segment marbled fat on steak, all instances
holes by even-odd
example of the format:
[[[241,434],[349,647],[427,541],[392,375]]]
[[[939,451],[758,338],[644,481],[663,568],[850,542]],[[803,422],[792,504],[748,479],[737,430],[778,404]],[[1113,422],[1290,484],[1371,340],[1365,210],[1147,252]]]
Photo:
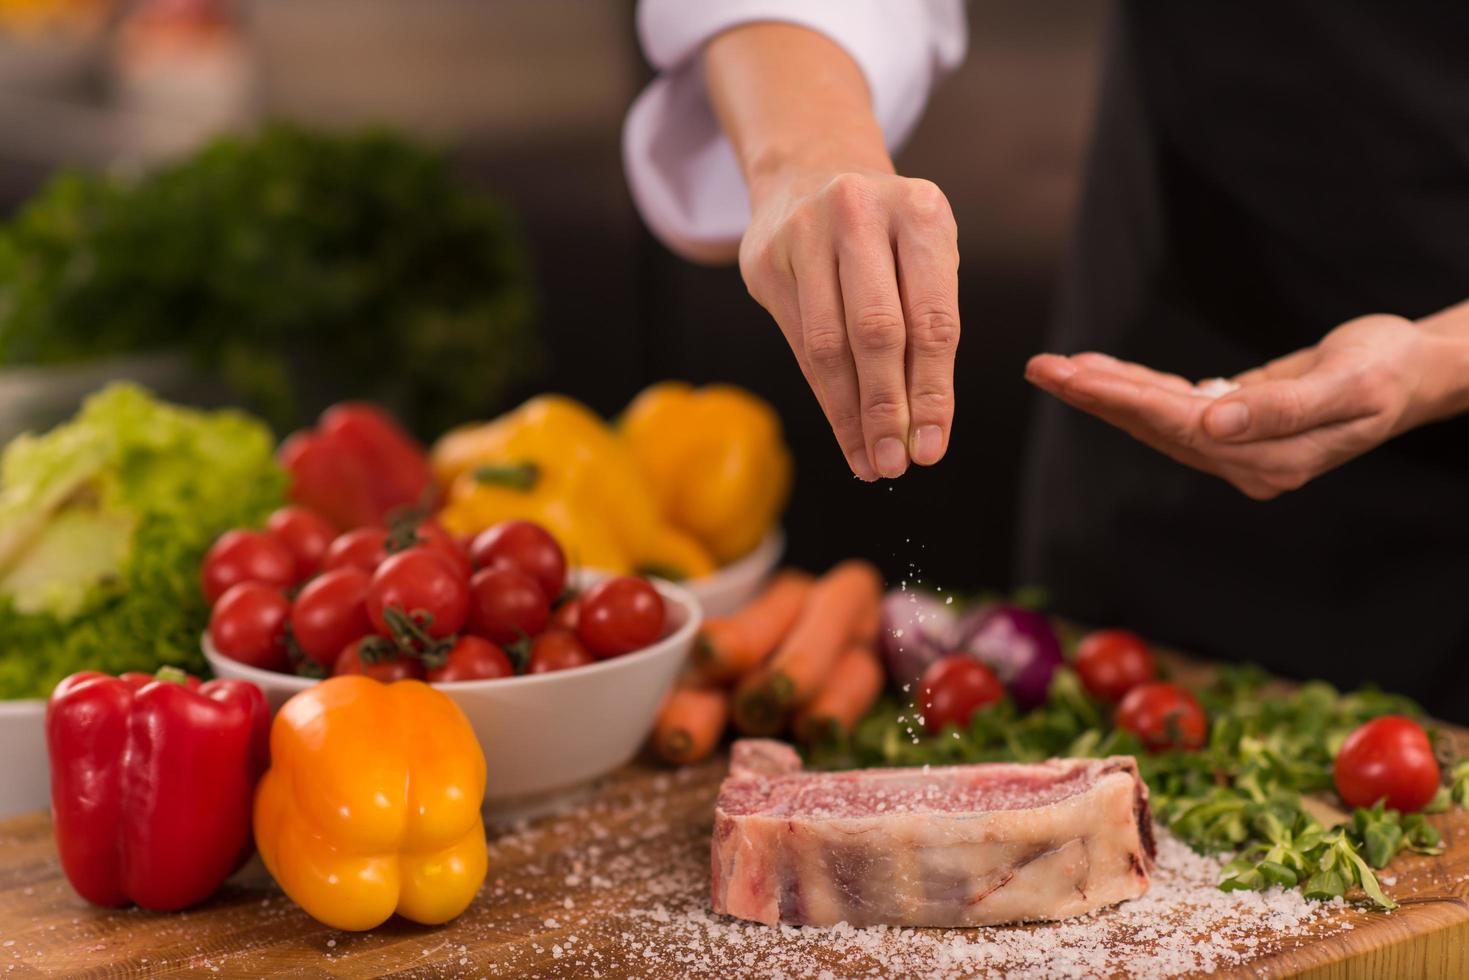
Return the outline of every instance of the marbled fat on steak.
[[[790,746],[770,740],[741,740],[733,747],[730,772],[717,799],[712,846],[712,890],[714,911],[764,923],[929,926],[953,927],[1069,918],[1146,893],[1155,854],[1146,788],[1132,757],[1056,760],[1035,764],[999,764],[825,773],[806,772]]]

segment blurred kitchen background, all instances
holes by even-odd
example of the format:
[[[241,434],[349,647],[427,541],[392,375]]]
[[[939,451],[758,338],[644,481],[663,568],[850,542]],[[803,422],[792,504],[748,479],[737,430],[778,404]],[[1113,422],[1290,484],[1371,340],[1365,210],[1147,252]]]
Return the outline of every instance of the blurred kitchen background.
[[[610,415],[653,379],[728,380],[751,388],[779,407],[797,459],[796,490],[786,522],[793,560],[810,566],[864,552],[895,578],[911,572],[945,588],[1009,588],[1018,467],[1032,402],[1020,375],[1024,360],[1042,347],[1055,271],[1064,252],[1084,152],[1106,6],[1082,1],[974,0],[969,6],[971,45],[967,63],[940,90],[899,165],[906,174],[933,178],[950,197],[960,225],[963,334],[958,367],[958,414],[950,457],[890,485],[864,486],[848,476],[826,426],[777,330],[747,295],[734,268],[694,268],[668,253],[640,226],[622,177],[619,137],[625,109],[649,77],[633,32],[632,0],[0,0],[0,217],[9,223],[60,168],[119,174],[145,173],[192,153],[212,137],[281,119],[330,133],[385,126],[447,153],[457,178],[495,197],[510,214],[503,293],[495,293],[507,319],[539,333],[542,353],[511,336],[502,356],[470,345],[462,357],[485,370],[485,390],[433,410],[491,415],[540,390],[561,390]],[[6,344],[0,326],[0,433],[21,418],[70,414],[77,396],[103,377],[124,373],[157,384],[165,394],[212,402],[237,397],[194,361],[155,351],[123,356],[116,341],[101,364],[88,365],[84,341],[70,338],[47,353],[49,337]],[[290,364],[297,402],[280,413],[310,415],[327,401],[353,390],[381,356],[368,329],[358,335],[354,356]],[[293,287],[280,277],[245,288],[241,316],[266,304],[289,329]],[[75,307],[82,333],[107,333],[116,300]],[[72,233],[69,206],[42,216],[21,243]],[[454,253],[402,246],[413,261],[435,266],[406,275],[438,278]],[[112,246],[147,264],[187,259],[146,245]],[[60,278],[108,258],[102,251],[58,264]],[[213,350],[240,378],[269,371]],[[0,295],[0,319],[16,316],[15,290]],[[39,359],[82,362],[43,370],[16,363]],[[409,420],[431,438],[431,411]],[[497,215],[475,226],[493,238]],[[209,330],[179,313],[188,330]]]

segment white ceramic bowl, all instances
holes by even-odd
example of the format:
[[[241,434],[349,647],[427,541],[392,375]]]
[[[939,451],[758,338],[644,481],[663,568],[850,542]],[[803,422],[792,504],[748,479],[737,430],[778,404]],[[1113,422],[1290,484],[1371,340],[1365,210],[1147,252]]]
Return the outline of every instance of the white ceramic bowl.
[[[706,617],[726,616],[741,608],[753,599],[779,562],[784,552],[785,538],[782,529],[778,526],[773,528],[751,553],[707,576],[687,581],[685,585],[699,601]]]
[[[44,729],[45,701],[40,699],[0,701],[0,818],[26,812],[49,808],[49,770]]]
[[[582,667],[552,673],[435,685],[458,703],[474,727],[487,761],[486,801],[499,805],[569,788],[607,773],[631,760],[652,728],[657,710],[689,652],[702,617],[698,602],[687,589],[657,579],[653,582],[667,604],[668,620],[663,639],[642,650]],[[311,679],[259,669],[222,657],[204,637],[203,652],[217,676],[252,681],[261,688],[274,711],[295,694],[317,682]],[[582,589],[606,576],[584,570],[573,575],[573,584]]]

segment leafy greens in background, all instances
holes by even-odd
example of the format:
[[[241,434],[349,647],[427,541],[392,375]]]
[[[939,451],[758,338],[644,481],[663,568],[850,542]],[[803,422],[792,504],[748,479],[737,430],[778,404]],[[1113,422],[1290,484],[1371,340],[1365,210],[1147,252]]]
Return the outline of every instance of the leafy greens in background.
[[[199,586],[199,561],[216,536],[230,527],[258,525],[284,498],[286,479],[272,457],[273,441],[265,425],[237,411],[199,412],[161,403],[136,386],[118,384],[89,397],[75,419],[45,434],[13,439],[0,461],[0,698],[45,697],[57,681],[76,670],[153,671],[166,663],[199,673],[205,666],[198,644],[209,614]]]
[[[368,397],[394,406],[423,432],[434,432],[493,411],[510,386],[528,378],[542,357],[524,245],[510,217],[495,200],[461,186],[438,155],[385,131],[338,137],[275,124],[250,137],[221,139],[188,158],[135,180],[77,172],[60,174],[0,231],[0,366],[67,363],[132,352],[183,349],[220,376],[283,433],[325,403],[304,385],[334,378],[339,388],[325,397]]]
[[[1211,717],[1210,741],[1202,751],[1148,753],[1131,733],[1111,727],[1108,709],[1088,696],[1074,672],[1063,668],[1054,676],[1046,703],[1029,713],[1019,714],[1008,700],[974,715],[967,730],[950,727],[936,736],[925,735],[913,709],[891,700],[880,703],[847,739],[813,748],[811,764],[824,768],[935,765],[993,761],[1037,761],[1056,756],[1093,757],[1133,754],[1149,787],[1155,818],[1197,851],[1235,855],[1225,869],[1221,888],[1259,890],[1275,885],[1301,888],[1309,898],[1333,898],[1357,887],[1380,908],[1396,907],[1379,886],[1373,869],[1383,867],[1402,849],[1438,854],[1440,834],[1421,816],[1382,809],[1358,809],[1345,820],[1323,824],[1309,795],[1331,790],[1334,756],[1349,733],[1365,721],[1389,713],[1422,719],[1422,710],[1409,699],[1369,689],[1343,694],[1323,682],[1311,682],[1279,697],[1262,691],[1269,677],[1253,667],[1225,667],[1201,698]],[[1435,806],[1469,805],[1469,761],[1448,769],[1449,780]]]

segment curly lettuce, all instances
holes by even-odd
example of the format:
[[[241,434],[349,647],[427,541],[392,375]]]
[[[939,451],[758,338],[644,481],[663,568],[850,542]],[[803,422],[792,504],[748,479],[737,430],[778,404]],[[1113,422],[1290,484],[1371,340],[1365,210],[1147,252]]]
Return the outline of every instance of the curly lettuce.
[[[199,562],[214,537],[230,527],[256,525],[285,498],[286,477],[273,458],[273,438],[263,423],[235,411],[202,412],[163,403],[134,385],[114,384],[87,399],[76,418],[42,435],[24,435],[9,443],[0,462],[0,698],[44,697],[58,680],[78,670],[152,671],[165,664],[196,672],[205,669],[198,642],[209,613],[198,586]]]

